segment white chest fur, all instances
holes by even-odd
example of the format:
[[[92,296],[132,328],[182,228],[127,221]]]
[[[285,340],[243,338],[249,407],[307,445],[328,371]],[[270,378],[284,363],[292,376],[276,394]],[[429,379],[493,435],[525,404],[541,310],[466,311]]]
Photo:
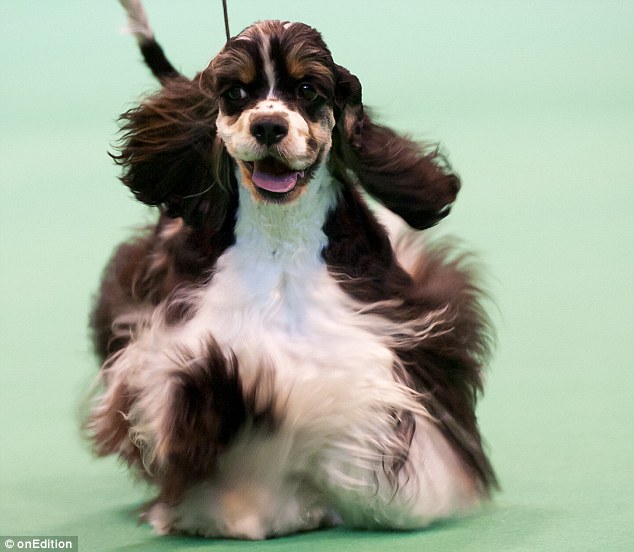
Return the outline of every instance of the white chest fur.
[[[383,328],[378,317],[360,314],[361,307],[343,293],[322,258],[322,251],[328,242],[322,227],[337,197],[338,190],[322,167],[304,195],[291,206],[268,205],[253,201],[248,190],[242,188],[236,227],[236,243],[221,256],[210,284],[197,292],[196,303],[199,307],[194,319],[176,329],[172,339],[194,351],[211,335],[219,345],[236,354],[241,377],[246,384],[255,381],[263,371],[270,370],[275,382],[276,393],[296,397],[303,382],[315,392],[315,387],[330,382],[348,389],[371,382],[376,388],[393,387],[392,367],[395,359],[387,344],[390,332]],[[306,397],[300,395],[302,403],[296,406],[305,410]]]

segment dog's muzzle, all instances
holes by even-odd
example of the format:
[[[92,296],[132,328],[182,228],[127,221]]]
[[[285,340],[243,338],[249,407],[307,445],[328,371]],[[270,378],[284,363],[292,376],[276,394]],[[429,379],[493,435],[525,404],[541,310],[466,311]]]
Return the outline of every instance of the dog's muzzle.
[[[258,189],[277,194],[284,194],[290,192],[304,176],[304,171],[291,168],[274,155],[270,155],[247,165],[250,170],[253,183]],[[283,115],[275,114],[253,116],[250,121],[250,133],[260,145],[264,146],[273,153],[276,145],[280,143],[289,133],[289,123]]]

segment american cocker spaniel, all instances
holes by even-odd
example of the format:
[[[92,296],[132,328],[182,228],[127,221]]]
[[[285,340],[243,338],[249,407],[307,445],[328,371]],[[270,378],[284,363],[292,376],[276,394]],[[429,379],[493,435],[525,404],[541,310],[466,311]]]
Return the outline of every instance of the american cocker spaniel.
[[[446,246],[427,245],[417,232],[387,233],[400,222],[418,231],[431,227],[447,215],[461,184],[438,153],[373,122],[364,109],[359,79],[334,61],[319,32],[302,23],[259,21],[229,40],[207,68],[190,80],[174,69],[155,40],[140,2],[122,0],[146,61],[163,86],[122,118],[124,137],[115,161],[122,167],[122,181],[142,203],[158,207],[158,223],[117,249],[105,272],[91,320],[96,349],[103,363],[86,427],[98,455],[117,454],[158,492],[145,515],[158,533],[187,533],[213,537],[260,539],[342,523],[361,528],[413,529],[470,510],[487,498],[497,481],[482,446],[474,409],[490,347],[491,332],[470,262]]]

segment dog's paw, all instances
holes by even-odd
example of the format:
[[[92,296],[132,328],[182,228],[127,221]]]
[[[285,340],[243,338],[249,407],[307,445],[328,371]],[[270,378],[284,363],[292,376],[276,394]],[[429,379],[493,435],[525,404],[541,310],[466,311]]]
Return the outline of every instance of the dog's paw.
[[[184,533],[213,538],[228,538],[248,540],[259,540],[336,525],[340,520],[328,508],[316,502],[314,497],[310,497],[300,494],[274,494],[265,489],[248,486],[232,489],[220,489],[209,483],[205,483],[189,489],[180,504],[172,506],[159,502],[154,504],[145,516],[158,534]]]

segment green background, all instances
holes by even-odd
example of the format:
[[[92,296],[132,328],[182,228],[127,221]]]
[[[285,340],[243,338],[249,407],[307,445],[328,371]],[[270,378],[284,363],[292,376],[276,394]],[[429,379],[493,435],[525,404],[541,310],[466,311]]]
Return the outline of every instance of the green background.
[[[482,256],[490,271],[490,288],[496,298],[499,345],[478,415],[503,487],[491,506],[478,515],[413,533],[368,533],[337,529],[260,543],[153,537],[148,525],[137,525],[134,511],[148,495],[114,459],[94,460],[78,434],[80,398],[97,369],[88,345],[86,320],[102,267],[116,243],[152,216],[116,181],[117,171],[106,153],[117,138],[115,117],[155,86],[130,38],[117,33],[125,19],[116,1],[0,1],[0,121],[1,126],[0,289],[0,534],[78,535],[82,551],[195,550],[346,550],[607,551],[634,550],[634,34],[634,2],[600,1],[263,1],[229,0],[233,33],[263,17],[302,20],[321,30],[337,61],[361,77],[367,104],[375,108],[382,121],[419,138],[441,141],[465,183],[454,211],[436,232],[457,234]],[[156,34],[177,66],[190,75],[204,67],[224,43],[220,1],[146,0]]]

